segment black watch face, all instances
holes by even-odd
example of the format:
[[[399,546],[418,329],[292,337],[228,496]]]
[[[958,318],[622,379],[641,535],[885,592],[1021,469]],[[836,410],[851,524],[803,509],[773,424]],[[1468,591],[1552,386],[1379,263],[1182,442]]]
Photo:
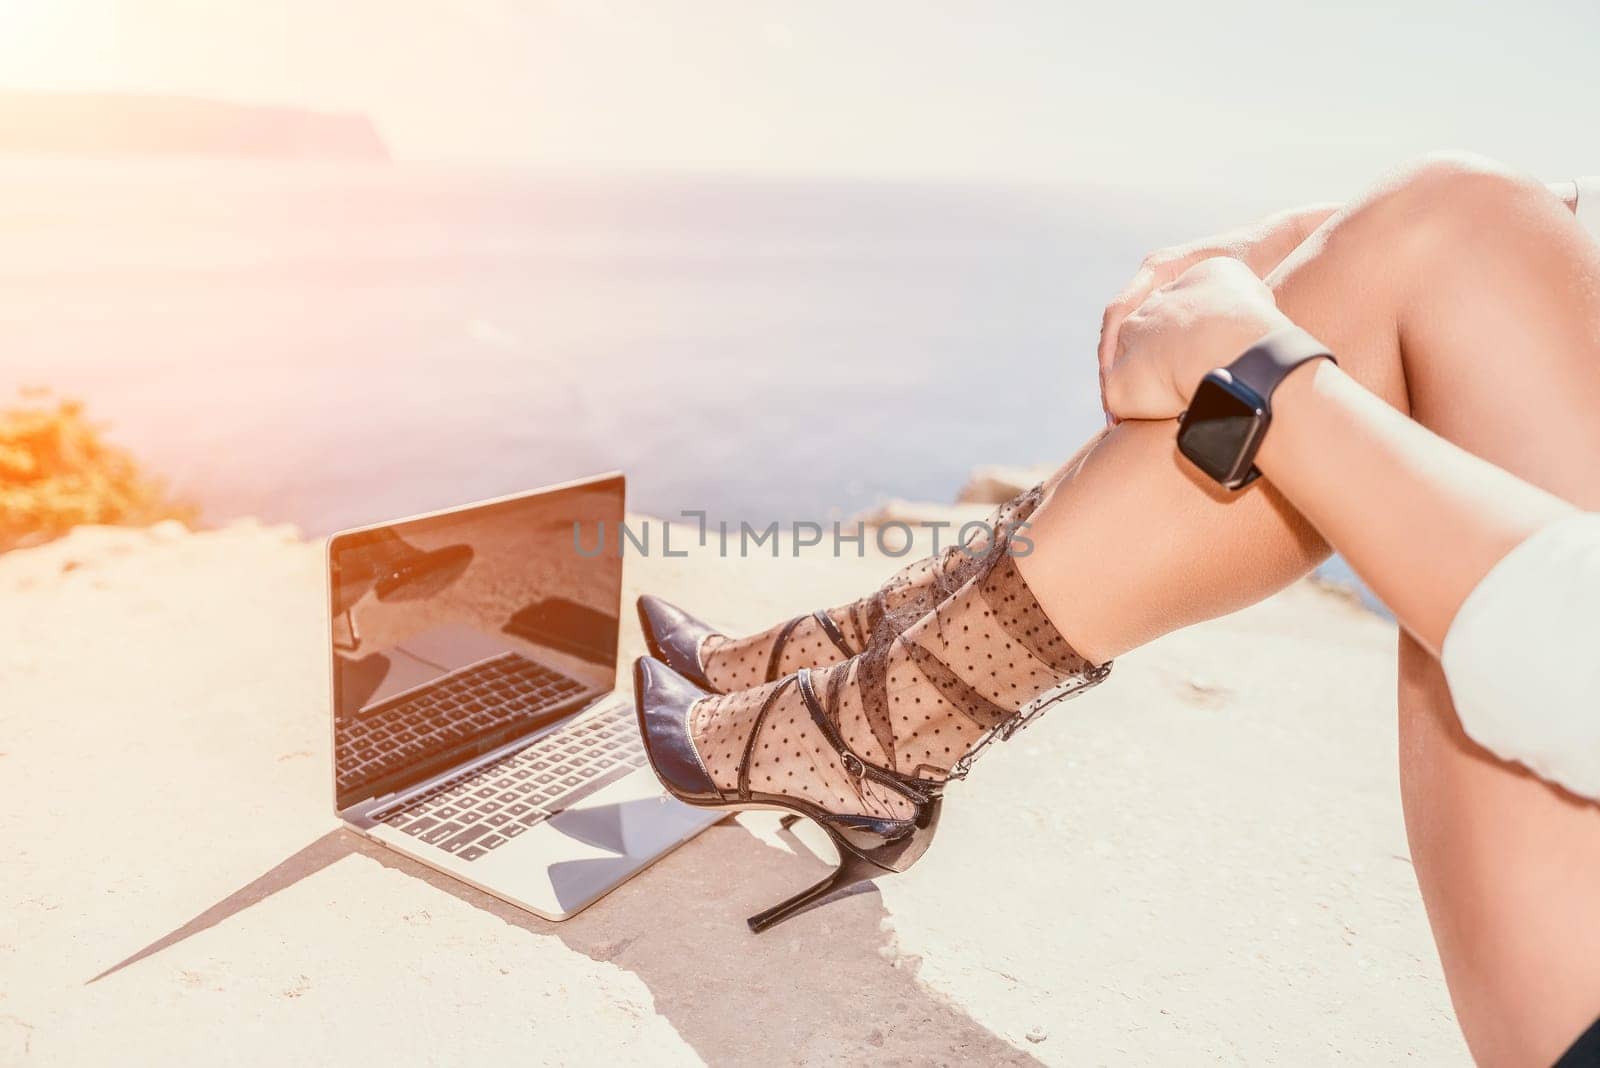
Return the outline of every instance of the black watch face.
[[[1180,451],[1210,477],[1225,485],[1239,484],[1250,469],[1256,445],[1267,419],[1264,403],[1252,391],[1227,377],[1225,372],[1212,372],[1202,380],[1182,421],[1178,437]]]

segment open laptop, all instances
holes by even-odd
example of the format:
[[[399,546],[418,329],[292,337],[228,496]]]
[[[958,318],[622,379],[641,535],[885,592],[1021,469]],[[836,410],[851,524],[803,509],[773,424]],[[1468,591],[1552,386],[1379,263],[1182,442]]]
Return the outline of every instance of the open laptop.
[[[630,699],[615,688],[621,599],[620,525],[624,514],[624,479],[606,475],[502,499],[337,534],[328,543],[335,810],[350,827],[429,866],[550,920],[574,914],[720,817],[667,798],[646,764]]]

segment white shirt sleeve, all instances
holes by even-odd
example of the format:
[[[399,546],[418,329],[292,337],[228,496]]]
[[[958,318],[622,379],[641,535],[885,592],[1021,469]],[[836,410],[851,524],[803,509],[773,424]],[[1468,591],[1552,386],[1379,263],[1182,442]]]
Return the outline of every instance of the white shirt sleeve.
[[[1552,523],[1528,538],[1497,563],[1463,602],[1443,642],[1441,661],[1460,721],[1469,737],[1504,759],[1520,762],[1542,777],[1585,797],[1600,800],[1600,515],[1583,514]]]
[[[1577,192],[1576,215],[1578,220],[1596,240],[1600,242],[1600,175],[1576,179]]]

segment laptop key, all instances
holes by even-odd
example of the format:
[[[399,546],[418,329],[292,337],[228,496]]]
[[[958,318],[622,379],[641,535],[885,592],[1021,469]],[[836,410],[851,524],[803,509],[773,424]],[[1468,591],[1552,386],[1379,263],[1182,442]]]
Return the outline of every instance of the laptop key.
[[[529,828],[519,822],[509,822],[498,829],[498,833],[508,839],[513,838],[525,832]]]
[[[477,859],[485,854],[485,850],[477,846],[468,846],[460,851],[457,855],[460,860],[471,861]]]
[[[492,834],[479,840],[478,845],[485,850],[492,850],[503,844],[508,839],[498,834]]]
[[[454,853],[463,848],[488,831],[488,827],[481,825],[468,827],[443,842],[439,843],[439,847],[447,852]]]
[[[414,837],[421,835],[428,830],[438,824],[438,820],[428,817],[424,817],[408,824],[403,828],[405,833]]]
[[[436,844],[451,837],[463,829],[460,824],[453,822],[447,822],[427,830],[422,836],[422,841],[432,844]]]
[[[505,813],[497,813],[484,820],[484,825],[491,827],[499,827],[508,822],[512,817]]]

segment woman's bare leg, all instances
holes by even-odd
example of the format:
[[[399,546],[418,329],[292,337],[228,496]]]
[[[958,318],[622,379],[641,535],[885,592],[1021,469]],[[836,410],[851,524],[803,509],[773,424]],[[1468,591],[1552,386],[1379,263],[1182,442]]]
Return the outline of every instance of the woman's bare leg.
[[[1519,768],[1497,761],[1464,736],[1437,661],[1402,634],[1400,656],[1401,787],[1414,862],[1459,1017],[1477,1060],[1487,1064],[1549,1064],[1600,1012],[1600,917],[1594,888],[1600,885],[1600,807],[1571,798]],[[1466,255],[1441,261],[1439,283],[1401,324],[1403,348],[1422,336],[1442,351],[1471,354],[1464,359],[1407,361],[1413,416],[1437,432],[1513,473],[1589,510],[1600,510],[1600,248],[1547,200],[1524,189],[1502,191],[1472,219],[1460,218],[1453,240]],[[1478,291],[1485,298],[1452,306],[1443,295],[1451,291]],[[1508,240],[1479,244],[1487,215],[1492,230],[1508,229]]]
[[[1541,186],[1473,161],[1435,161],[1402,172],[1328,223],[1271,280],[1281,306],[1298,322],[1329,343],[1347,370],[1389,402],[1462,446],[1584,507],[1600,509],[1600,250],[1582,234],[1567,210]],[[1549,1063],[1600,1011],[1600,927],[1591,902],[1600,878],[1600,807],[1575,801],[1476,748],[1461,732],[1436,662],[1408,639],[1401,638],[1401,787],[1414,862],[1459,1018],[1475,1056],[1486,1063]],[[1171,423],[1120,425],[1058,485],[1030,523],[1035,550],[1018,565],[1058,628],[1090,659],[1105,660],[1169,631],[1253,603],[1305,573],[1328,552],[1320,539],[1268,484],[1232,496],[1218,491],[1178,460]],[[1338,463],[1338,443],[1329,442],[1329,463]]]

